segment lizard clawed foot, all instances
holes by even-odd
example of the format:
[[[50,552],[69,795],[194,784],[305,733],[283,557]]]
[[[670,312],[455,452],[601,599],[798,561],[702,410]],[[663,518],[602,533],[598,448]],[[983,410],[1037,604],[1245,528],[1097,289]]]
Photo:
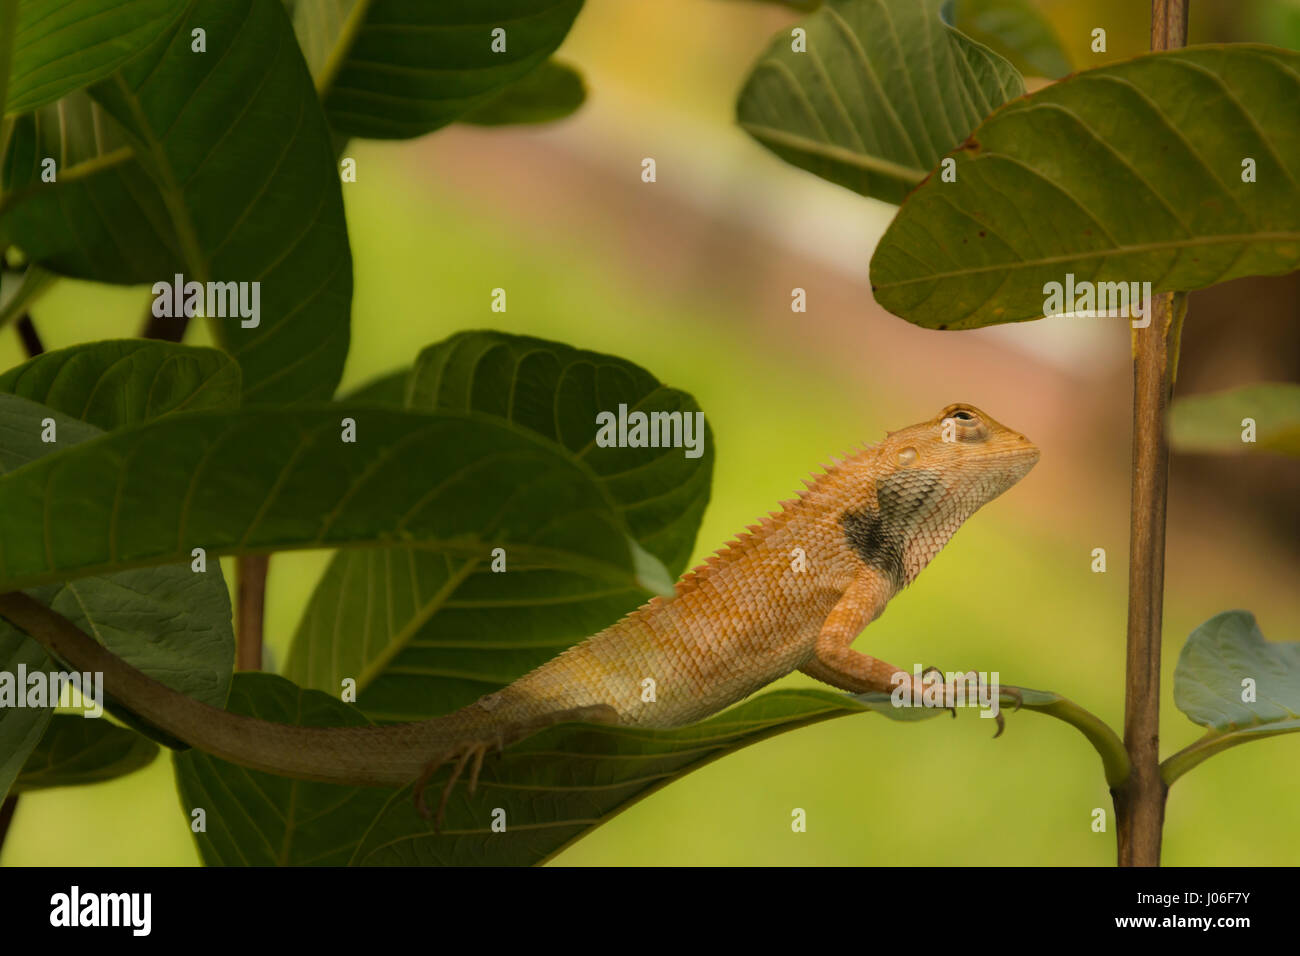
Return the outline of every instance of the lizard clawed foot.
[[[932,665],[927,667],[922,671],[921,678],[924,686],[926,676],[932,673],[937,674],[940,682],[942,684],[945,676],[943,671]],[[946,708],[955,720],[957,717],[957,711],[955,706]]]
[[[964,675],[966,688],[974,687],[978,698],[982,698],[982,691],[989,685],[981,679],[979,672],[969,671]],[[1018,711],[1023,706],[1023,695],[1020,689],[1015,687],[1003,687],[999,685],[999,698],[1004,696],[1012,699],[1015,705],[1013,710]],[[994,735],[994,740],[1005,731],[1005,720],[1000,706],[994,716],[997,728]],[[931,666],[924,669],[921,675],[922,681],[931,674],[937,674],[942,683],[945,675],[939,668]],[[955,719],[957,715],[956,706],[946,708]],[[949,687],[948,683],[943,683],[946,698]]]
[[[467,790],[472,796],[476,791],[483,762],[488,753],[495,751],[499,756],[507,745],[552,725],[567,722],[617,722],[620,714],[612,707],[603,703],[559,711],[493,731],[489,737],[477,737],[457,742],[430,760],[415,783],[413,793],[416,810],[425,820],[432,819],[434,832],[440,834],[450,793],[472,758]],[[455,763],[444,787],[435,813],[430,813],[424,798],[425,788],[433,775],[441,766],[454,759]]]
[[[1023,706],[1023,695],[1019,688],[1012,687],[1007,689],[999,686],[999,696],[1006,696],[1011,698],[1016,702],[1012,712],[1018,711]],[[1000,736],[1005,728],[1005,721],[1000,707],[995,716],[997,725],[997,730],[994,735],[994,739]]]
[[[446,807],[451,791],[463,772],[466,764],[472,756],[473,762],[468,790],[472,795],[476,789],[479,775],[484,757],[494,747],[494,741],[472,740],[442,753],[426,765],[414,788],[414,799],[417,812],[426,820],[433,818],[434,833],[440,833]],[[424,792],[429,780],[439,767],[452,758],[456,758],[456,762],[444,788],[435,814],[431,814],[424,800]],[[499,751],[502,745],[497,741],[495,745]]]

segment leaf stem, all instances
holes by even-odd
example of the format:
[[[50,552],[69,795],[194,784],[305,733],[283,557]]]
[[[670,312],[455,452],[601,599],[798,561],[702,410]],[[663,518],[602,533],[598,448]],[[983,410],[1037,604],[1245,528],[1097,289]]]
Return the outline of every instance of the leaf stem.
[[[257,671],[263,668],[263,631],[265,595],[269,555],[240,555],[236,560],[237,603],[236,616],[236,669],[242,671]]]
[[[1183,775],[1210,757],[1240,744],[1251,741],[1293,732],[1288,730],[1264,731],[1257,730],[1248,734],[1233,732],[1224,733],[1215,731],[1210,731],[1196,741],[1164,760],[1160,766],[1161,776],[1166,789]]]
[[[1169,453],[1165,432],[1165,415],[1172,393],[1185,297],[1182,293],[1161,293],[1149,303],[1149,326],[1133,330],[1134,380],[1130,554],[1124,740],[1133,770],[1126,786],[1112,790],[1117,819],[1118,864],[1122,866],[1159,866],[1167,787],[1161,776],[1159,758],[1159,699],[1166,517]],[[1178,48],[1187,42],[1187,0],[1151,0],[1151,47],[1154,52]]]
[[[1051,695],[1055,699],[1043,703],[1026,700],[1021,709],[1043,713],[1070,724],[1081,732],[1101,757],[1106,781],[1112,792],[1124,787],[1130,778],[1131,768],[1129,757],[1123,742],[1111,727],[1103,720],[1067,698]]]

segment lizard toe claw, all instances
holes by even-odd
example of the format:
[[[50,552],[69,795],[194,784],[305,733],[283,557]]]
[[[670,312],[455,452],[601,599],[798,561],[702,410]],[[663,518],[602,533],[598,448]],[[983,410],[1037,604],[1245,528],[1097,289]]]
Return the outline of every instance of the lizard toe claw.
[[[922,671],[921,676],[922,684],[925,685],[925,678],[932,674],[937,675],[940,682],[942,683],[944,678],[944,674],[942,670],[932,665],[927,667]],[[957,716],[956,706],[944,708],[947,709],[955,720]]]

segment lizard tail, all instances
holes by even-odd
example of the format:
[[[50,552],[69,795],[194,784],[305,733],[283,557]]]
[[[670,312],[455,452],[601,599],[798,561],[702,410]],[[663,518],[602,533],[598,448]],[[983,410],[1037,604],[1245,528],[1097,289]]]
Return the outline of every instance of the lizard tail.
[[[361,786],[401,786],[420,778],[432,761],[471,743],[488,739],[507,740],[514,736],[502,718],[472,707],[440,718],[419,722],[373,727],[304,727],[261,720],[218,709],[173,690],[120,659],[60,615],[20,592],[0,593],[0,614],[75,670],[102,674],[106,694],[161,730],[194,747],[241,766],[300,779]]]

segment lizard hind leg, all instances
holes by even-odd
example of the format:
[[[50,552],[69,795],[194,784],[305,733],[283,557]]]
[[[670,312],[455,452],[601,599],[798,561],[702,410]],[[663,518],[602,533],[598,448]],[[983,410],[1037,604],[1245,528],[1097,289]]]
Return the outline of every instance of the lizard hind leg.
[[[499,752],[509,745],[553,725],[570,722],[618,723],[620,714],[612,707],[604,703],[560,710],[495,728],[484,733],[458,740],[436,754],[425,766],[414,787],[414,802],[418,813],[425,819],[432,818],[435,833],[440,832],[451,791],[462,775],[467,764],[472,760],[468,791],[471,795],[475,793],[483,759],[493,750]],[[434,773],[450,761],[454,761],[451,772],[443,788],[436,812],[431,814],[424,798],[425,789]]]

